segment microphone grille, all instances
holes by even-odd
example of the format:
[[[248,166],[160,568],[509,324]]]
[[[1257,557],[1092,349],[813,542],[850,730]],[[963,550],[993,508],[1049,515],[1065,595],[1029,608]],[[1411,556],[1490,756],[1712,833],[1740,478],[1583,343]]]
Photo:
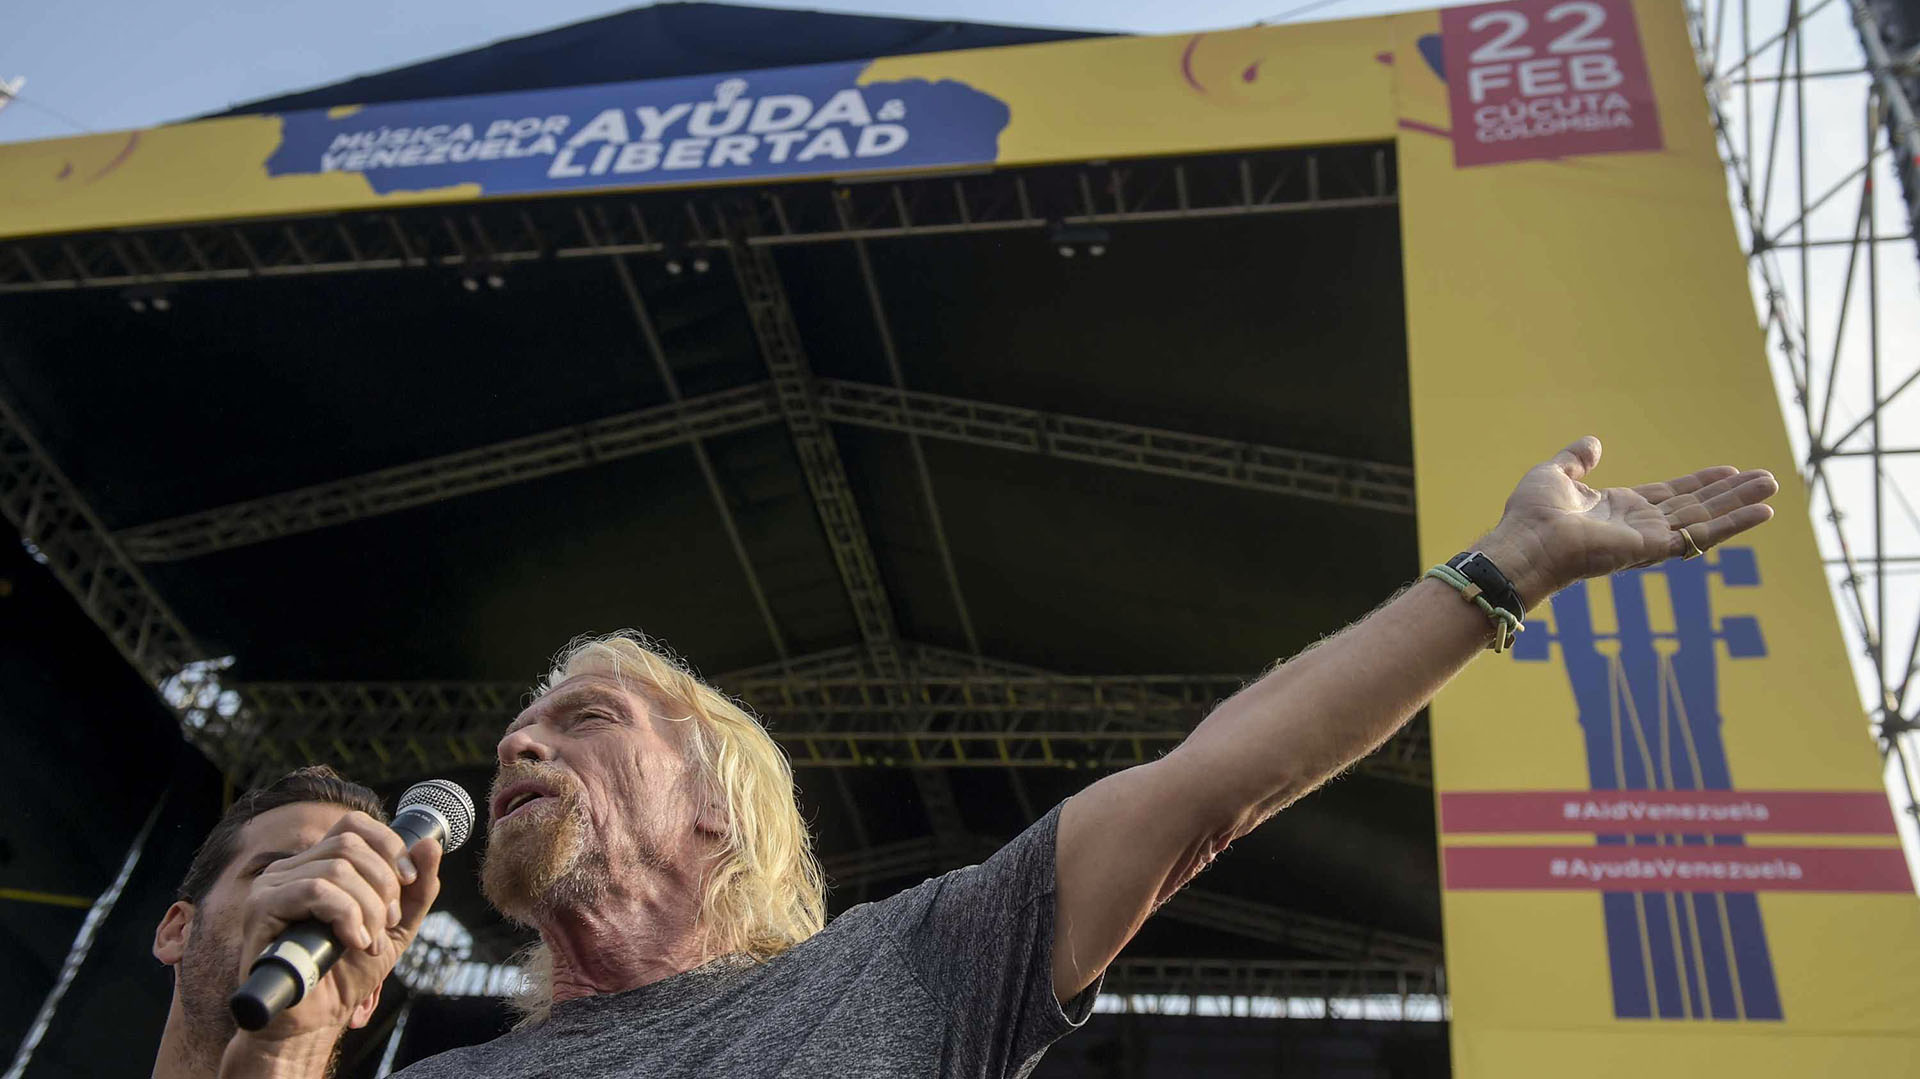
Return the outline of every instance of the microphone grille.
[[[437,811],[447,822],[449,831],[442,849],[449,853],[461,847],[471,835],[476,815],[472,800],[463,788],[447,780],[433,779],[414,784],[402,794],[397,804],[396,815],[415,805],[421,805]]]

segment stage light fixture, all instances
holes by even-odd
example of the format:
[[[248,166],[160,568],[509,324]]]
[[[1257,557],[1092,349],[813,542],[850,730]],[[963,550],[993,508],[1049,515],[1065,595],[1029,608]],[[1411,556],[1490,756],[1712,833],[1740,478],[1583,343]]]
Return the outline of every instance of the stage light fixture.
[[[692,261],[692,267],[695,273],[703,274],[709,271],[710,267],[709,261],[703,256],[696,256]]]
[[[461,282],[462,288],[471,293],[478,292],[480,286],[477,279],[469,275],[462,277]]]
[[[501,290],[505,288],[506,283],[504,278],[501,274],[497,273],[489,273],[486,278],[486,282],[489,287],[495,290]]]
[[[668,274],[675,276],[681,275],[684,268],[679,259],[675,258],[670,258],[665,261],[664,266]]]
[[[119,299],[126,304],[131,311],[138,314],[150,311],[167,312],[171,307],[171,291],[164,286],[143,284],[127,288],[119,293]]]
[[[1061,258],[1072,258],[1084,252],[1090,257],[1100,257],[1106,254],[1112,238],[1106,229],[1087,225],[1068,225],[1058,221],[1049,226],[1048,240]]]

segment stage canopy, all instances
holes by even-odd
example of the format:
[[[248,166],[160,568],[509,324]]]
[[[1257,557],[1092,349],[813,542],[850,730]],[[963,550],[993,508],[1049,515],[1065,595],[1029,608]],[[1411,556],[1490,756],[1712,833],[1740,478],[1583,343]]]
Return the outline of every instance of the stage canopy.
[[[239,783],[323,759],[391,790],[430,774],[485,788],[495,741],[554,651],[576,634],[634,627],[661,638],[762,715],[793,758],[840,909],[977,858],[1097,775],[1162,754],[1242,683],[1353,619],[1488,528],[1518,474],[1585,430],[1609,439],[1605,482],[1666,476],[1721,459],[1791,471],[1682,23],[1664,2],[1520,3],[1162,38],[1103,37],[698,6],[647,9],[165,128],[0,148],[0,365],[6,515],[133,669],[174,692],[185,735]],[[1519,652],[1482,661],[1382,751],[1249,837],[1153,919],[1108,979],[1113,992],[1430,1003],[1444,989],[1462,1074],[1534,1074],[1540,1039],[1573,1039],[1596,1075],[1652,1057],[1815,1061],[1830,1038],[1869,1059],[1911,1043],[1911,1022],[1882,998],[1911,968],[1910,899],[1797,488],[1771,528],[1714,556],[1591,587],[1540,611]],[[1686,862],[1740,873],[1792,855],[1815,868],[1786,882],[1705,892],[1566,875],[1570,861],[1625,871],[1639,841],[1620,824],[1541,810],[1665,790],[1704,804],[1809,792],[1854,815],[1746,829]],[[443,905],[474,933],[473,958],[503,960],[522,939],[479,901],[469,852],[451,862]],[[726,44],[773,35],[791,52],[738,54]],[[84,717],[107,745],[117,717]],[[1387,1067],[1384,1041],[1354,1051]]]

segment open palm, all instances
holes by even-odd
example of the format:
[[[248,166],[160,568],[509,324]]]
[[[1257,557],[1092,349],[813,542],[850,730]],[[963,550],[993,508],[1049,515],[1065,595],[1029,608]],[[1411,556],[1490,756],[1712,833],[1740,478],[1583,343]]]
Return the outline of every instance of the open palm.
[[[1520,550],[1550,591],[1580,580],[1688,554],[1688,538],[1702,551],[1769,520],[1773,509],[1763,503],[1779,489],[1770,472],[1715,466],[1662,482],[1626,487],[1595,489],[1583,481],[1601,460],[1601,442],[1590,436],[1577,441],[1525,475],[1508,500],[1497,533]],[[1530,599],[1544,598],[1538,591]]]

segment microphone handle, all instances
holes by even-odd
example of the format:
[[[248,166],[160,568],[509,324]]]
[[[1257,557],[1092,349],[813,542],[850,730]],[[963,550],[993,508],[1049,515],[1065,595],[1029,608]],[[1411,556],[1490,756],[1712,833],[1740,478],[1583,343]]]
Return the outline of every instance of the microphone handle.
[[[241,1029],[253,1031],[263,1028],[277,1014],[300,1001],[337,961],[342,950],[329,925],[319,920],[309,919],[291,925],[255,961],[245,982],[230,999],[230,1008]]]
[[[338,960],[343,950],[328,924],[312,918],[291,925],[254,961],[247,978],[230,999],[230,1008],[240,1028],[250,1031],[262,1029],[276,1015],[301,1001]],[[391,825],[409,849],[421,838],[431,837],[444,844],[447,827],[437,814],[415,808],[402,811]]]

